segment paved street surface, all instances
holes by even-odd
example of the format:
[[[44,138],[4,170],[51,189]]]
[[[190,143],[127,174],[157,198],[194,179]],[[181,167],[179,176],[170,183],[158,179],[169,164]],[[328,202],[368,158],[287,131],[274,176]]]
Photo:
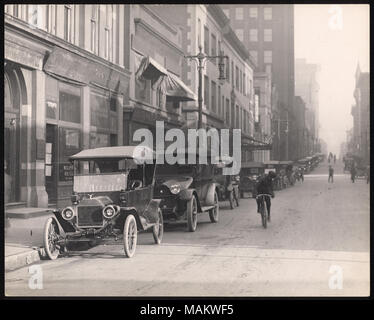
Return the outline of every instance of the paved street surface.
[[[222,203],[219,224],[210,223],[208,215],[200,217],[196,233],[185,232],[185,225],[168,226],[165,231],[163,244],[154,246],[152,235],[148,233],[139,235],[137,251],[133,259],[124,259],[121,245],[99,246],[86,251],[72,253],[55,261],[42,261],[40,265],[43,275],[43,289],[29,289],[29,266],[6,274],[6,295],[45,296],[86,295],[91,296],[306,296],[369,296],[369,186],[362,178],[352,185],[349,175],[342,172],[342,164],[336,164],[334,183],[327,183],[327,162],[305,177],[304,183],[298,183],[293,187],[277,192],[272,202],[272,220],[266,231],[261,225],[261,218],[256,212],[255,199],[242,199],[239,208],[230,211],[228,204]]]

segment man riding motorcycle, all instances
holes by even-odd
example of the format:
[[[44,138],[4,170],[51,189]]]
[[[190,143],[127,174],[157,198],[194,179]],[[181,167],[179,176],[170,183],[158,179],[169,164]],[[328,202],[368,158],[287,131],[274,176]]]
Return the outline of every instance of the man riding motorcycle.
[[[272,198],[274,198],[274,195],[272,182],[276,175],[274,171],[271,171],[267,174],[260,178],[255,187],[256,194],[267,194],[271,195]],[[270,220],[270,213],[271,201],[270,197],[265,197],[266,206],[267,206],[268,216],[269,222]],[[260,199],[256,199],[257,203],[257,212],[260,213],[260,205],[261,201]]]

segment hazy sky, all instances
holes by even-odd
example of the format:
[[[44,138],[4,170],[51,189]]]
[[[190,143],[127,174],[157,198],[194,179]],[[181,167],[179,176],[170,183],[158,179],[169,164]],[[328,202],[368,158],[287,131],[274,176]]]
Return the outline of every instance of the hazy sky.
[[[315,63],[321,65],[318,80],[320,86],[319,103],[320,137],[325,140],[328,146],[328,151],[339,154],[340,143],[346,140],[346,130],[353,126],[351,111],[351,107],[354,103],[355,73],[358,61],[362,71],[369,71],[369,5],[295,5],[295,58],[306,58],[308,63]]]

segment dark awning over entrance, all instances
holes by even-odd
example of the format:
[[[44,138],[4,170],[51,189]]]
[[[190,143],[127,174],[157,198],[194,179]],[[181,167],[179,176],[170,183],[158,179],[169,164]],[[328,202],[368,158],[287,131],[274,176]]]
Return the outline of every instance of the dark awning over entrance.
[[[197,97],[195,93],[177,76],[169,72],[168,73],[166,79],[165,77],[166,94],[168,98],[168,99],[180,101],[196,101]]]
[[[137,76],[145,79],[150,80],[154,83],[155,82],[162,76],[167,76],[168,73],[166,69],[152,58],[148,56],[143,58],[138,69],[136,73]]]

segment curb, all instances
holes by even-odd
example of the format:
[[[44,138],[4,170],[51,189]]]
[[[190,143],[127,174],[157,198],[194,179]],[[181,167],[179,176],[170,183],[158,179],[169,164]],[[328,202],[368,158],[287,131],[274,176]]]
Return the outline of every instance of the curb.
[[[5,257],[5,271],[12,271],[28,265],[32,264],[41,260],[41,254],[43,253],[38,251],[41,250],[35,248],[21,253],[12,255]]]

